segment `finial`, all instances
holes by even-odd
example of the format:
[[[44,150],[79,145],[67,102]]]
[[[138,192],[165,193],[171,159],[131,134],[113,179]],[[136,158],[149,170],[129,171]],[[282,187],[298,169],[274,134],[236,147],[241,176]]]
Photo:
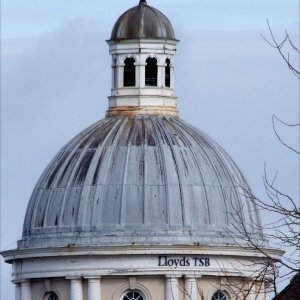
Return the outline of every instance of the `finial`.
[[[147,5],[147,4],[146,0],[140,0],[139,5]]]

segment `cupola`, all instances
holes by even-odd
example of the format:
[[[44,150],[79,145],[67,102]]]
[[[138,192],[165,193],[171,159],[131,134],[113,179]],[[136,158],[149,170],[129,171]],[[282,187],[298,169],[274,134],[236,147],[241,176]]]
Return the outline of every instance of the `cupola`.
[[[245,243],[239,233],[240,225],[234,217],[235,209],[242,210],[243,224],[260,223],[256,207],[249,199],[250,189],[238,168],[222,148],[205,134],[181,120],[178,115],[173,87],[173,64],[177,41],[174,37],[172,26],[166,17],[157,10],[147,5],[146,1],[140,1],[139,5],[128,10],[117,21],[112,32],[112,37],[108,42],[112,56],[113,84],[106,118],[99,121],[79,134],[66,144],[44,171],[33,192],[26,214],[23,230],[23,237],[18,244],[18,248],[37,247],[60,247],[72,244],[79,246],[136,245],[223,245],[228,243],[228,232],[234,232],[239,243]],[[260,226],[256,231],[250,226],[249,230],[255,240],[261,240],[262,232]]]
[[[120,16],[113,28],[110,40],[107,41],[109,45],[109,50],[112,57],[112,83],[111,94],[109,98],[109,108],[107,112],[107,116],[120,115],[130,115],[150,113],[178,116],[175,92],[174,94],[174,59],[177,42],[172,25],[166,16],[156,9],[148,5],[146,1],[141,0],[138,5],[128,10]]]

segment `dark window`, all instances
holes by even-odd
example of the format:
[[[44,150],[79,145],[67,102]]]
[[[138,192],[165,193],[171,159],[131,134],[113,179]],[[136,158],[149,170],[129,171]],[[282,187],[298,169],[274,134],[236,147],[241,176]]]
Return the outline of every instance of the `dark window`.
[[[146,61],[147,65],[146,63],[145,78],[145,85],[148,86],[157,86],[157,60],[154,58],[148,58]]]
[[[123,298],[123,300],[144,300],[144,298],[140,292],[138,291],[128,291]]]
[[[135,86],[135,65],[134,67],[135,60],[132,58],[126,58],[124,62],[125,66],[124,67],[124,87],[133,86]]]
[[[170,82],[171,78],[169,77],[171,77],[170,72],[170,60],[168,59],[166,59],[165,76],[165,85],[166,87],[170,87]]]
[[[212,297],[212,300],[227,300],[227,298],[223,292],[219,291],[218,291],[214,293]]]
[[[51,292],[46,294],[46,298],[44,299],[49,300],[59,300],[59,299],[56,293],[55,292]]]

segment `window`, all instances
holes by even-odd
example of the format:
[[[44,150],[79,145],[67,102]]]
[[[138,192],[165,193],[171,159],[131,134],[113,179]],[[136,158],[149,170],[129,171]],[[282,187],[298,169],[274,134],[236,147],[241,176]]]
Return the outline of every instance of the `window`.
[[[47,293],[45,299],[46,300],[59,300],[59,299],[56,293],[54,292],[49,292],[51,293]]]
[[[122,300],[144,300],[144,299],[143,295],[138,291],[136,290],[134,291],[127,291]]]
[[[124,67],[124,87],[135,86],[135,68],[134,64],[135,62],[134,58],[126,58],[124,62],[125,66]]]
[[[225,294],[219,290],[220,291],[215,292],[212,297],[212,300],[227,300],[227,298]]]
[[[148,58],[146,61],[147,65],[146,63],[145,78],[145,85],[148,86],[157,86],[157,60],[154,58]]]
[[[165,73],[165,87],[170,87],[170,59],[166,59],[165,64],[166,62]]]

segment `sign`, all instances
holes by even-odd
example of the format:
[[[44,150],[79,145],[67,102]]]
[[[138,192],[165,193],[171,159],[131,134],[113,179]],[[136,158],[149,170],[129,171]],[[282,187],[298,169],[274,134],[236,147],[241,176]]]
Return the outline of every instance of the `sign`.
[[[189,257],[181,256],[183,257],[179,257],[173,258],[175,257],[162,256],[158,256],[158,266],[162,266],[175,267],[175,268],[180,267],[209,267],[210,265],[210,258],[206,257],[199,256]]]

